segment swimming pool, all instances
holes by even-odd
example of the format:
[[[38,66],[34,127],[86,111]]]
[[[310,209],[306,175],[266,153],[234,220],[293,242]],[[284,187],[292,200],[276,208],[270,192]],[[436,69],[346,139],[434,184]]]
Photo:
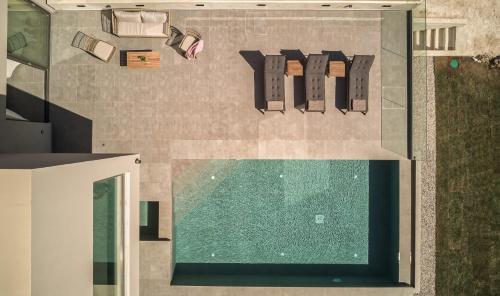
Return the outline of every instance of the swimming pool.
[[[390,263],[385,250],[393,248],[394,242],[389,238],[395,234],[394,204],[397,194],[397,161],[335,160],[193,160],[180,163],[173,178],[174,252],[175,269],[173,282],[182,282],[182,274],[212,269],[226,274],[228,269],[234,273],[250,268],[248,272],[261,274],[265,270],[278,269],[272,274],[289,272],[295,268],[318,270],[317,266],[330,266],[341,273],[340,266],[353,270],[373,269],[373,264],[384,265],[384,272],[388,272]],[[366,276],[379,276],[375,273]]]

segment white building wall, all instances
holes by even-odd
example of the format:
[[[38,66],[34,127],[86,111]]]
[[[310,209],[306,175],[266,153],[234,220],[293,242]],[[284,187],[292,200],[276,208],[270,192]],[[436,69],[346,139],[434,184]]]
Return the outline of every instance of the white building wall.
[[[0,221],[2,226],[0,230],[0,240],[2,244],[0,255],[0,295],[19,296],[39,295],[62,296],[93,296],[93,182],[126,173],[130,177],[129,226],[128,252],[124,255],[128,265],[129,292],[126,296],[139,296],[139,165],[134,163],[138,155],[123,156],[36,169],[14,170],[0,170]]]
[[[79,296],[92,296],[93,290],[93,182],[122,174],[127,171],[131,176],[130,225],[130,248],[128,256],[130,261],[130,296],[138,296],[139,220],[139,166],[134,163],[138,155],[132,155],[94,161],[38,169],[33,171],[32,187],[33,193],[32,210],[32,253],[33,257],[32,266],[32,281],[33,295],[39,295],[64,296],[68,295]]]
[[[0,249],[0,295],[19,296],[26,296],[31,295],[31,274],[30,276],[31,267],[31,171],[27,170],[0,170],[0,240],[1,244]]]

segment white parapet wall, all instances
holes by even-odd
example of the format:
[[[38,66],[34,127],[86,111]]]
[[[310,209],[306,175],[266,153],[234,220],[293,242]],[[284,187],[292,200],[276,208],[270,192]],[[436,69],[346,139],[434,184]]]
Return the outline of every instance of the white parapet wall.
[[[158,0],[47,0],[47,4],[57,10],[98,10],[106,8],[139,8],[179,10],[218,9],[235,9],[252,10],[256,9],[269,10],[341,10],[345,9],[356,10],[385,10],[389,9],[400,10],[410,10],[424,0],[339,0],[237,0],[176,0],[172,1]]]
[[[0,95],[6,95],[6,72],[7,68],[6,64],[7,58],[7,10],[8,12],[7,5],[7,0],[0,0]]]
[[[125,283],[125,296],[139,296],[139,166],[135,160],[140,156],[136,155],[51,154],[0,154],[0,221],[3,225],[0,229],[0,240],[2,244],[2,251],[0,255],[0,295],[20,296],[41,295],[65,295],[86,296],[94,294],[93,277],[93,187],[94,182],[123,174],[125,180],[124,193],[125,237],[124,241]]]

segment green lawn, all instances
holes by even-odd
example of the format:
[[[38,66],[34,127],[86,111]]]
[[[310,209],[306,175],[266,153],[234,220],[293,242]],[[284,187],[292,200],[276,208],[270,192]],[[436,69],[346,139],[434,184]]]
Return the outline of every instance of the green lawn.
[[[500,146],[499,133],[500,103],[500,70],[488,70],[486,66],[474,63],[468,58],[460,58],[460,67],[456,71],[449,67],[449,57],[435,58],[436,91],[437,145],[437,209],[436,249],[436,285],[437,295],[500,295],[500,161],[499,156]]]

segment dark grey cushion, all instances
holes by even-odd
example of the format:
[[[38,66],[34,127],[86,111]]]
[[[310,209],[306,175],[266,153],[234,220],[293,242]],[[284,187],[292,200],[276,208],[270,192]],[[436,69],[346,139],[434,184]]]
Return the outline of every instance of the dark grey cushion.
[[[369,72],[372,65],[374,61],[374,55],[356,55],[353,60],[352,64],[351,64],[348,77],[349,81],[348,92],[349,92],[348,99],[348,109],[351,111],[359,111],[366,112],[368,108],[368,104],[354,104],[352,100],[368,100],[369,86]],[[356,105],[360,106],[362,105],[366,106],[366,110],[355,110],[357,109],[352,107]]]
[[[325,81],[324,77],[318,77],[318,75],[306,75],[305,81],[306,93],[306,100],[325,100]]]
[[[349,77],[349,96],[351,100],[358,99],[363,100],[367,100],[368,98],[369,76],[364,74],[359,74]]]
[[[372,65],[374,61],[375,56],[373,55],[355,55],[353,59],[352,63],[350,67],[350,73],[364,73],[368,74]]]
[[[320,74],[324,76],[326,73],[326,69],[328,61],[328,55],[318,54],[310,54],[308,57],[306,67],[306,75],[309,74]]]
[[[17,32],[19,33],[16,33],[12,36],[8,37],[7,42],[7,49],[8,53],[12,53],[17,50],[18,50],[27,46],[27,42],[25,37],[21,32]]]
[[[305,75],[305,79],[306,101],[315,100],[325,100],[325,77],[326,69],[328,61],[328,56],[319,54],[312,54],[308,56],[306,67]]]
[[[266,101],[285,101],[284,78],[285,66],[286,60],[285,56],[279,55],[269,55],[265,57],[264,77],[265,93],[265,97]]]

